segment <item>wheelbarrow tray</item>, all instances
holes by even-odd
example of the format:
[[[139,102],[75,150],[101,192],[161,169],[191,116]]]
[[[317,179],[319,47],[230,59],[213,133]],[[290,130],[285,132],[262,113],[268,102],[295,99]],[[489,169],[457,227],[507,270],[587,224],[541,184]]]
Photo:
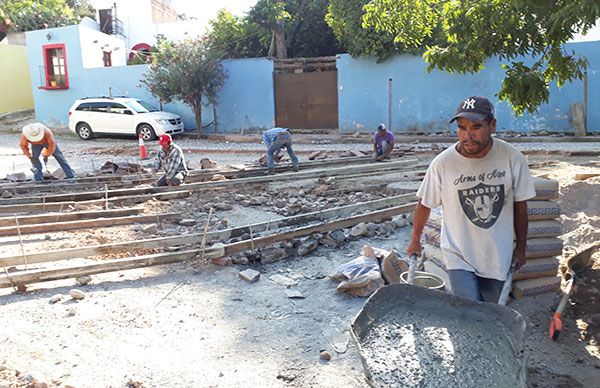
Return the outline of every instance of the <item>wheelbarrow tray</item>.
[[[393,284],[378,289],[367,301],[352,323],[352,333],[360,354],[368,384],[375,387],[526,387],[526,366],[524,348],[525,321],[521,314],[508,307],[495,304],[476,302],[420,287],[404,284]]]

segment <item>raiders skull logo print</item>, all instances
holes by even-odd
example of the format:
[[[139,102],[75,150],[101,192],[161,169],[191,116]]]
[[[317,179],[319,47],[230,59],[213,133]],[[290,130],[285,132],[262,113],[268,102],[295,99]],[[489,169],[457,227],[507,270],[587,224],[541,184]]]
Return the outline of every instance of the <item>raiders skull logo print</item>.
[[[469,189],[462,189],[458,191],[460,203],[464,212],[473,224],[481,228],[488,229],[495,223],[502,209],[504,202],[504,185],[488,185],[481,183]]]

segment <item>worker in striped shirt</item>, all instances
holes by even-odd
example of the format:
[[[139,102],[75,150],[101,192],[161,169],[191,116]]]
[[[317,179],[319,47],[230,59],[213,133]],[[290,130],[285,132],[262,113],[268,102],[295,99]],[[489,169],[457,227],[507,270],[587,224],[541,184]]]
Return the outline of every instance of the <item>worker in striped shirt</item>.
[[[274,173],[274,156],[279,153],[282,148],[286,148],[289,156],[292,162],[294,171],[298,171],[299,165],[299,161],[292,148],[292,138],[290,133],[287,128],[276,127],[263,132],[263,141],[267,148],[267,165],[270,174]]]
[[[182,149],[172,141],[172,137],[168,134],[159,135],[159,140],[158,142],[161,147],[158,153],[154,168],[158,171],[163,168],[165,172],[155,183],[156,186],[179,186],[184,183],[185,179],[188,174],[188,171]]]

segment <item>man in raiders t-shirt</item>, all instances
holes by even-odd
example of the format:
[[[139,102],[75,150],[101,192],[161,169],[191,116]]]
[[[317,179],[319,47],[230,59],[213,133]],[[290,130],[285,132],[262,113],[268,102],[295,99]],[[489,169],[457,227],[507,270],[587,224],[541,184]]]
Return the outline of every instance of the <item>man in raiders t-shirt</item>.
[[[518,268],[526,262],[527,200],[535,196],[533,181],[524,155],[509,144],[492,136],[496,129],[493,104],[485,97],[471,96],[460,103],[451,122],[457,121],[458,142],[437,156],[431,163],[417,194],[420,200],[415,210],[411,240],[407,248],[407,253],[421,255],[420,238],[432,208],[442,206],[443,218],[440,246],[449,277],[451,290],[454,295],[480,301],[497,302],[499,295],[512,263]]]

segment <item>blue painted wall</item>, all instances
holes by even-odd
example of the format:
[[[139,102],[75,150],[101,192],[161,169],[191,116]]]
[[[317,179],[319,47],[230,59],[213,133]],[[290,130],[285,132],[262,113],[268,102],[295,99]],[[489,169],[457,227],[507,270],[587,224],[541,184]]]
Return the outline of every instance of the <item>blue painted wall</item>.
[[[148,65],[142,65],[84,69],[82,65],[79,29],[86,26],[71,26],[55,29],[27,32],[27,44],[35,107],[36,119],[51,126],[68,126],[68,110],[79,97],[109,95],[109,87],[113,95],[126,95],[146,100],[158,106],[159,102],[146,88],[140,85],[140,81],[148,69]],[[275,122],[273,72],[273,64],[270,59],[258,59],[224,60],[223,65],[229,76],[219,95],[219,102],[217,106],[218,133],[237,133],[250,129],[261,129],[273,127]],[[67,65],[70,88],[65,90],[41,90],[37,88],[43,83],[43,60],[42,45],[50,43],[64,43],[66,47]],[[183,103],[163,104],[163,109],[181,115],[186,129],[196,129],[193,111]],[[213,106],[209,104],[203,106],[202,114],[206,132],[214,132],[213,117]],[[53,35],[50,41],[45,37],[50,31]]]
[[[448,122],[460,100],[470,95],[486,95],[496,106],[499,132],[509,130],[523,132],[540,131],[571,132],[570,109],[571,104],[583,101],[583,82],[576,81],[559,88],[551,86],[549,103],[540,107],[537,114],[514,117],[512,110],[506,103],[499,103],[494,96],[499,90],[504,72],[498,59],[490,59],[481,73],[470,75],[456,75],[438,71],[428,73],[423,58],[409,55],[397,56],[378,65],[374,59],[355,59],[344,53],[337,58],[338,76],[339,124],[342,132],[372,132],[379,122],[388,123],[388,79],[392,78],[393,131],[398,133],[439,132],[450,129]],[[27,42],[30,72],[37,120],[53,126],[67,126],[68,110],[76,99],[87,96],[108,95],[111,86],[113,95],[127,95],[144,99],[158,105],[158,101],[139,83],[147,69],[147,65],[86,69],[82,68],[79,32],[83,25],[27,32]],[[220,93],[217,108],[219,133],[241,133],[245,131],[273,127],[275,122],[275,104],[272,60],[263,58],[222,61],[229,77]],[[600,41],[565,45],[567,49],[587,57],[590,63],[588,70],[588,131],[600,131]],[[42,45],[50,43],[65,43],[70,86],[67,90],[38,90],[43,80],[43,66]],[[181,103],[164,104],[163,109],[182,115],[186,129],[195,129],[193,110]],[[208,104],[203,107],[203,121],[206,132],[215,132],[212,106]],[[45,36],[50,32],[52,36],[49,42]]]
[[[583,101],[583,81],[575,81],[560,88],[551,85],[549,103],[540,107],[537,114],[515,117],[507,102],[499,103],[495,95],[499,90],[504,74],[501,64],[497,59],[490,59],[486,64],[486,69],[477,74],[458,75],[439,71],[426,72],[427,65],[422,58],[410,55],[401,55],[378,64],[372,59],[353,58],[347,54],[341,54],[337,60],[338,76],[339,124],[342,132],[373,131],[380,122],[388,124],[388,82],[392,78],[392,131],[400,133],[427,132],[440,132],[450,129],[448,122],[460,101],[471,95],[483,95],[489,97],[496,107],[499,131],[508,130],[523,132],[540,131],[573,132],[570,120],[570,104]],[[600,131],[600,73],[600,42],[587,42],[566,45],[567,51],[575,50],[578,55],[585,55],[591,63],[588,69],[588,130]]]

